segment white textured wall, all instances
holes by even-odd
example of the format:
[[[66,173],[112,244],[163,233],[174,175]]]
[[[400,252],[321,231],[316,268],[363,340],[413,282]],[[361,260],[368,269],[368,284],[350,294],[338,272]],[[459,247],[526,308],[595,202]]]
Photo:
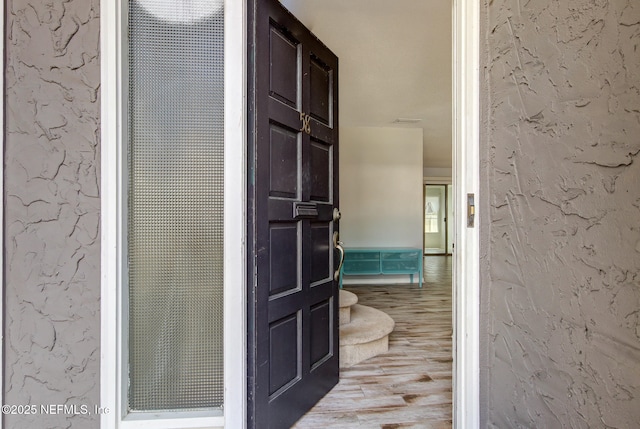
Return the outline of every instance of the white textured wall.
[[[482,93],[485,124],[482,137],[482,272],[482,427],[503,428],[637,428],[640,421],[640,5],[636,0],[580,0],[552,1],[484,0],[483,5],[483,52]]]
[[[99,206],[99,98],[100,78],[99,55],[99,0],[7,0],[6,68],[5,227],[5,322],[4,403],[11,405],[37,405],[37,415],[4,415],[4,428],[98,428],[98,416],[65,412],[53,415],[42,415],[40,405],[72,405],[92,407],[99,403],[100,281]]]
[[[423,192],[422,187],[422,129],[351,127],[340,127],[340,208],[343,215],[340,225],[341,237],[347,247],[422,247],[422,215]]]

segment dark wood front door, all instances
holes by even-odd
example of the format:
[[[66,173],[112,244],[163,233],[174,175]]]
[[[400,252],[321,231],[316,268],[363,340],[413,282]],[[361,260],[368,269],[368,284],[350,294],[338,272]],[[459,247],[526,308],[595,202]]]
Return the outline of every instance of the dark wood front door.
[[[338,61],[336,56],[276,0],[250,0],[249,16],[249,110],[248,245],[249,250],[248,367],[248,427],[265,428],[288,428],[330,390],[339,381],[338,288],[333,276],[338,264],[333,239],[338,226],[333,214],[338,202]]]

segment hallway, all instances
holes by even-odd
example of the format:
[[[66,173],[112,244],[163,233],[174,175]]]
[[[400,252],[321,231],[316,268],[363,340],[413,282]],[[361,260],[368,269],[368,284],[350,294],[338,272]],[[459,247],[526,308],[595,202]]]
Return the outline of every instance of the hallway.
[[[451,427],[452,411],[452,271],[451,267],[452,257],[436,256],[426,256],[424,262],[425,286],[420,290],[417,285],[359,286],[349,286],[345,288],[357,294],[360,303],[380,309],[390,315],[397,322],[389,340],[390,348],[388,353],[373,358],[341,371],[340,383],[293,427],[297,429],[342,428],[390,429],[403,428],[443,429]]]

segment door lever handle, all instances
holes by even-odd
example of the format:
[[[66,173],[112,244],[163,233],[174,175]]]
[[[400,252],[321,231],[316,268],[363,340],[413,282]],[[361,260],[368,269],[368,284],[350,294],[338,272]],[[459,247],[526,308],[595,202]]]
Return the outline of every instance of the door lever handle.
[[[334,248],[340,252],[340,257],[338,266],[334,273],[334,280],[337,281],[339,280],[341,271],[344,261],[345,252],[342,246],[344,243],[339,240],[339,234],[336,230],[333,234],[333,240]]]

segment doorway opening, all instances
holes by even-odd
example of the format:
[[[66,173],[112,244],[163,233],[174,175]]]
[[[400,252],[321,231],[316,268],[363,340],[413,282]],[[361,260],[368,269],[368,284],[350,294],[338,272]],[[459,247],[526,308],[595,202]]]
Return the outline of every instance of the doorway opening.
[[[405,247],[425,250],[427,215],[424,182],[426,176],[440,176],[451,183],[454,179],[453,169],[452,42],[452,7],[448,2],[436,6],[413,0],[360,2],[280,0],[286,7],[339,56],[340,63],[340,150],[341,238],[347,247]],[[404,301],[397,289],[380,283],[409,283],[405,277],[350,280],[362,283],[378,283],[362,294],[376,290],[396,301],[397,306],[412,308],[411,294],[429,295],[428,270],[424,291],[409,290]],[[443,202],[438,201],[437,232],[443,234],[443,242],[429,247],[440,250],[429,253],[448,254],[453,235],[443,223],[447,217],[447,190],[445,185],[442,189]],[[451,262],[451,258],[429,255],[424,266],[442,261]],[[450,324],[452,319],[451,278],[450,272],[448,309]],[[452,400],[449,396],[449,417],[453,412]],[[453,209],[453,192],[448,205]],[[358,294],[359,285],[351,290]],[[451,372],[451,359],[448,363]]]
[[[453,189],[451,184],[425,184],[424,189],[424,255],[452,255],[454,246],[453,239],[453,225],[451,221],[453,218]]]

